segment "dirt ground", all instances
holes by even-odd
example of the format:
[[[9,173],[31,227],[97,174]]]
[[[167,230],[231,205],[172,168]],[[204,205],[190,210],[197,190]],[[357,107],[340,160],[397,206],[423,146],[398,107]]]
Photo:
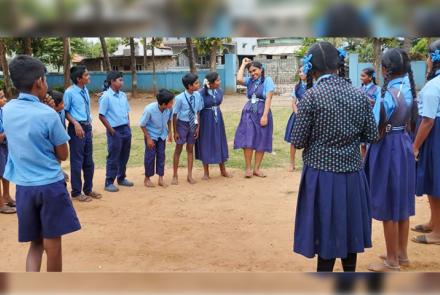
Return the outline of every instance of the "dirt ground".
[[[191,185],[184,181],[186,174],[185,169],[181,169],[181,183],[177,186],[147,189],[143,185],[143,167],[129,169],[128,176],[136,185],[132,188],[121,188],[120,193],[112,194],[103,192],[104,169],[95,170],[95,189],[104,193],[103,199],[85,203],[74,202],[83,230],[63,237],[64,271],[73,272],[253,272],[294,272],[314,271],[316,261],[305,258],[292,252],[294,219],[300,172],[289,173],[286,168],[267,169],[268,178],[262,179],[244,179],[242,170],[232,169],[233,179],[220,178],[218,169],[213,166],[210,181],[201,182],[202,170],[195,170],[195,176],[199,183]],[[15,215],[0,215],[1,272],[20,272],[25,270],[25,262],[28,245],[17,243],[17,219]],[[412,264],[406,271],[440,271],[439,246],[416,244],[409,241],[409,254]],[[381,261],[376,257],[385,251],[382,224],[373,222],[373,249],[369,249],[358,257],[358,271],[367,271],[368,263]],[[417,198],[416,209],[417,215],[411,219],[411,226],[426,221],[430,213],[427,198]],[[223,110],[241,110],[244,100],[243,96],[229,96],[225,101]],[[134,98],[130,103],[133,110],[130,117],[137,124],[146,101]],[[280,97],[273,102],[276,106],[289,106],[288,98]],[[95,132],[104,132],[97,119],[97,109],[94,105]],[[169,183],[171,179],[170,167],[167,167],[165,179]],[[342,270],[339,261],[335,270]],[[416,235],[411,231],[410,238]]]

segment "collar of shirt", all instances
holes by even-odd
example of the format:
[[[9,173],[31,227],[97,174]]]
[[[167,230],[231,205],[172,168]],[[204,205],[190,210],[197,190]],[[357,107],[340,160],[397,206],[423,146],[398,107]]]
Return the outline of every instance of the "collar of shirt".
[[[215,96],[217,94],[217,90],[215,89],[208,89],[208,93],[213,96]]]
[[[440,74],[440,69],[438,69],[435,73],[436,76]]]
[[[400,77],[393,79],[390,81],[389,81],[388,85],[388,89],[389,89],[393,86],[395,85],[404,83],[404,81],[405,77]]]
[[[120,92],[121,91],[115,92],[110,86],[108,90],[111,95],[119,98]]]
[[[74,84],[73,83],[73,87],[79,94],[82,90],[86,90],[85,91],[87,94],[87,89],[85,85],[84,88],[80,88],[78,85]]]
[[[374,83],[372,82],[368,83],[370,84],[364,85],[365,90],[366,89],[367,90],[371,88],[372,86],[373,88]]]
[[[317,80],[315,84],[316,85],[323,79],[327,78],[333,75],[334,74],[326,74],[321,76],[317,79]]]
[[[18,97],[18,99],[30,101],[40,102],[39,98],[33,95],[26,93],[20,93]]]
[[[185,94],[189,100],[191,96],[194,96],[195,98],[195,93],[194,91],[191,95],[186,89],[185,92]]]

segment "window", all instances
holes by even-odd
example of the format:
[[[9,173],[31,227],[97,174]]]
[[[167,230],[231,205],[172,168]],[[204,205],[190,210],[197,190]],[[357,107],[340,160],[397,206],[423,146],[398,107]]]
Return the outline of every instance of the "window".
[[[276,41],[272,39],[271,41],[270,39],[270,44],[274,44],[275,42]]]
[[[136,70],[138,71],[142,71],[143,69],[143,65],[136,65]]]
[[[112,66],[112,70],[116,71],[120,71],[119,70],[118,66],[114,65]]]
[[[247,44],[248,43],[243,43],[242,46],[242,48],[246,48]]]
[[[279,59],[287,59],[287,55],[283,55],[279,57],[281,58]]]
[[[265,57],[269,60],[273,59],[273,56],[272,55],[268,55]]]

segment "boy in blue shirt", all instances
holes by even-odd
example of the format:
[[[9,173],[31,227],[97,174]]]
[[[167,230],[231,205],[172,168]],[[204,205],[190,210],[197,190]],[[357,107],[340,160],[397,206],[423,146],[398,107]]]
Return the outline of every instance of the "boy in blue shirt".
[[[130,127],[129,114],[130,108],[126,94],[120,90],[123,88],[123,76],[122,72],[114,71],[110,71],[107,76],[106,82],[107,88],[99,100],[99,118],[107,130],[107,137],[108,153],[106,167],[106,171],[105,190],[109,192],[116,192],[120,190],[113,184],[116,178],[119,185],[129,187],[134,184],[126,179],[126,168],[130,153],[132,136]]]
[[[70,70],[70,75],[73,85],[66,89],[63,97],[65,114],[66,118],[69,122],[68,127],[68,133],[71,138],[69,142],[70,149],[71,185],[72,189],[71,194],[72,198],[82,202],[91,202],[92,198],[99,199],[103,196],[93,190],[93,182],[94,168],[93,153],[92,130],[92,120],[90,108],[90,97],[86,86],[90,81],[89,74],[85,66],[73,66]],[[84,186],[81,177],[81,172],[83,172],[84,178]]]
[[[156,97],[157,101],[146,106],[142,115],[140,122],[140,126],[144,134],[146,147],[145,152],[144,164],[145,168],[145,179],[144,183],[146,187],[154,187],[154,185],[151,181],[150,177],[154,175],[155,169],[157,175],[159,175],[158,186],[166,187],[163,180],[165,163],[165,153],[167,136],[169,142],[172,142],[172,133],[168,131],[171,129],[172,108],[174,99],[174,94],[166,89],[161,89]]]
[[[50,107],[42,103],[46,99],[47,85],[45,75],[45,67],[39,60],[26,55],[19,55],[12,60],[9,66],[12,82],[20,93],[18,97],[7,104],[3,111],[3,127],[8,140],[8,144],[14,148],[10,149],[4,177],[10,181],[16,184],[16,201],[18,220],[18,234],[20,242],[31,242],[26,263],[26,271],[40,271],[43,251],[47,256],[47,271],[62,271],[61,236],[76,231],[81,228],[67,190],[62,170],[58,161],[65,161],[68,156],[68,150],[67,143],[69,138],[60,121],[58,114]]]
[[[175,103],[173,109],[173,125],[174,137],[176,144],[173,160],[173,174],[172,185],[178,185],[178,176],[177,172],[181,153],[183,149],[183,145],[186,144],[188,167],[188,173],[187,180],[190,184],[194,184],[195,182],[192,176],[193,161],[194,155],[194,146],[199,134],[199,113],[203,108],[203,100],[199,92],[200,84],[198,76],[192,73],[188,73],[182,78],[182,82],[186,90],[175,98]]]

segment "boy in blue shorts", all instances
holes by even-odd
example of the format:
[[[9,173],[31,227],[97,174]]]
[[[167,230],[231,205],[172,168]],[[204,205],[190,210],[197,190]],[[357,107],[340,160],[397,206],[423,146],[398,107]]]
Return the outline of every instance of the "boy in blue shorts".
[[[62,265],[61,236],[79,230],[81,227],[68,193],[59,161],[65,161],[68,156],[68,145],[69,137],[61,124],[58,114],[50,107],[42,103],[46,99],[47,87],[45,73],[46,69],[41,61],[26,55],[19,55],[11,61],[9,68],[12,82],[20,93],[17,99],[12,100],[3,109],[3,126],[9,145],[15,148],[10,149],[4,175],[6,179],[16,184],[16,206],[18,218],[18,230],[19,242],[31,242],[26,263],[26,271],[40,271],[43,252],[47,254],[47,271],[62,271]]]

